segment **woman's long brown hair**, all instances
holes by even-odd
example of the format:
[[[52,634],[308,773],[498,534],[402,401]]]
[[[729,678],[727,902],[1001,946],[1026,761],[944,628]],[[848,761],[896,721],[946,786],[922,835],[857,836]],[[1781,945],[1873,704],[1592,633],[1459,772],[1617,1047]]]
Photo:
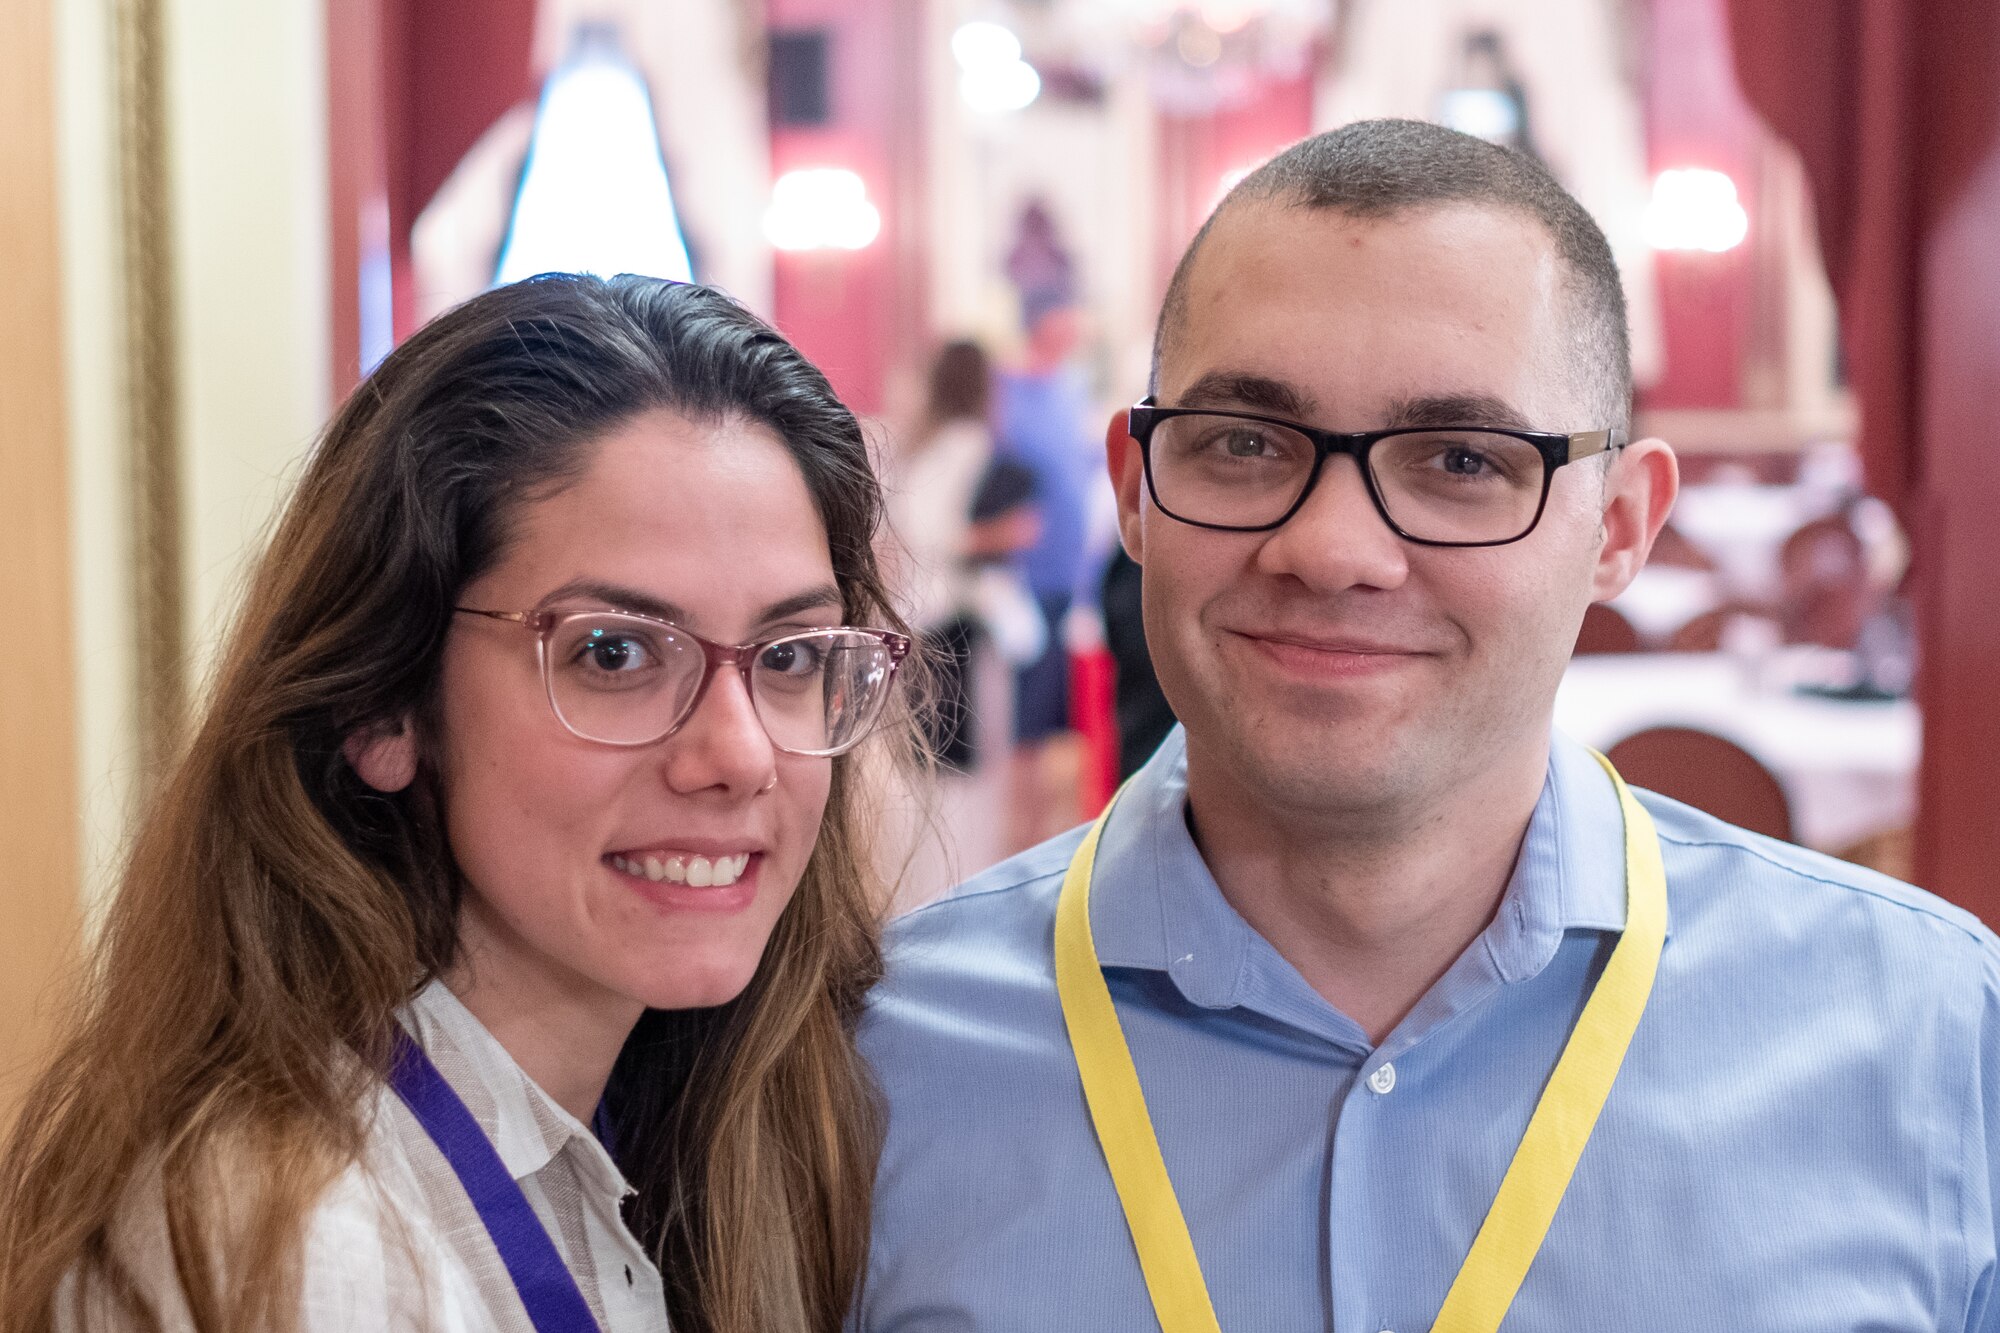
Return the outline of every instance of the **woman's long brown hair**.
[[[768,326],[710,289],[648,280],[555,277],[498,289],[439,318],[397,349],[351,398],[324,433],[255,573],[203,719],[140,825],[64,1041],[34,1088],[0,1166],[0,1327],[46,1333],[67,1282],[122,1326],[156,1324],[117,1240],[143,1178],[163,1199],[175,1271],[201,1333],[247,1333],[295,1325],[303,1222],[321,1194],[365,1146],[359,1107],[383,1077],[395,1011],[452,959],[461,882],[438,817],[442,796],[428,772],[406,793],[383,797],[360,782],[342,757],[343,738],[372,724],[429,716],[452,605],[504,546],[511,506],[561,486],[588,465],[591,443],[635,413],[665,407],[696,420],[744,419],[768,425],[790,448],[821,511],[851,622],[896,625],[870,548],[881,502],[858,425],[818,372]],[[622,1053],[607,1093],[621,1164],[640,1192],[628,1220],[663,1265],[671,1321],[683,1333],[834,1333],[863,1271],[878,1126],[872,1091],[850,1040],[863,995],[880,973],[876,907],[851,756],[835,760],[829,807],[805,875],[744,995],[717,1010],[647,1013]],[[903,746],[902,728],[869,744]]]

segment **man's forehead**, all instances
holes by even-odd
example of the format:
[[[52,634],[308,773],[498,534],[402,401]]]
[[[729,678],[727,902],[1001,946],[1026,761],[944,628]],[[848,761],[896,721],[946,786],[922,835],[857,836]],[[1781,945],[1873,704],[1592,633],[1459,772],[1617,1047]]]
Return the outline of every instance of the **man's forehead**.
[[[1423,242],[1442,247],[1470,236],[1506,241],[1517,248],[1522,265],[1532,265],[1554,252],[1554,240],[1545,227],[1529,213],[1503,204],[1480,200],[1444,200],[1383,210],[1359,211],[1341,206],[1318,206],[1280,196],[1225,200],[1212,220],[1193,268],[1198,276],[1211,256],[1265,247],[1295,250],[1334,243],[1364,249],[1375,238]]]
[[[1204,376],[1248,373],[1288,382],[1308,397],[1324,351],[1352,359],[1358,370],[1375,353],[1410,352],[1387,367],[1374,357],[1372,371],[1407,370],[1411,383],[1376,383],[1379,393],[1433,395],[1481,386],[1440,384],[1434,363],[1463,348],[1469,371],[1477,358],[1475,344],[1513,339],[1526,351],[1545,345],[1551,358],[1560,359],[1563,320],[1556,313],[1561,268],[1551,238],[1534,220],[1506,208],[1452,203],[1369,217],[1266,199],[1227,204],[1203,241],[1163,330],[1157,391],[1178,396]]]

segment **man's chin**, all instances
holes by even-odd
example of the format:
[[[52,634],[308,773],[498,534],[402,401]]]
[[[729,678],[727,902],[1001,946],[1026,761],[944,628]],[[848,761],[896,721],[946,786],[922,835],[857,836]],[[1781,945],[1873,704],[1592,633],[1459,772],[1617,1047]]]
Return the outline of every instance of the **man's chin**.
[[[1409,766],[1402,759],[1394,728],[1380,724],[1370,728],[1344,726],[1337,728],[1300,726],[1282,735],[1267,734],[1242,738],[1235,780],[1265,802],[1301,812],[1358,811],[1395,803],[1408,782]]]

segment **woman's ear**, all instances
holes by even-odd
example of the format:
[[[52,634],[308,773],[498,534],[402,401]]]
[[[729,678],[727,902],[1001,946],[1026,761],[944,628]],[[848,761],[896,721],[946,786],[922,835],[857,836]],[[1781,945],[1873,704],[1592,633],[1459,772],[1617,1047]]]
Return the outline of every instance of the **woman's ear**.
[[[377,723],[350,733],[343,744],[343,754],[354,771],[366,784],[380,792],[389,793],[403,790],[413,782],[417,769],[417,748],[414,728],[405,716],[392,722]]]

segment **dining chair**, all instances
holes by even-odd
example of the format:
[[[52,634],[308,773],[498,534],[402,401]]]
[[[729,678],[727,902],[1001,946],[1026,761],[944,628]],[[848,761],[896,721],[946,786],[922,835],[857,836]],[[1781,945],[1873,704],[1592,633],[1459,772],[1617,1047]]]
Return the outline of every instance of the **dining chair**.
[[[1870,590],[1865,548],[1845,516],[1838,514],[1808,522],[1786,539],[1779,554],[1782,588],[1781,605],[1787,642],[1820,644],[1832,648],[1853,649],[1875,599]]]
[[[1647,566],[1664,566],[1702,571],[1715,571],[1716,563],[1684,535],[1669,521],[1660,531],[1647,557]]]
[[[1622,613],[1603,603],[1593,603],[1587,607],[1574,650],[1575,655],[1634,653],[1641,651],[1640,638],[1633,624]]]
[[[1691,618],[1671,634],[1666,648],[1673,652],[1710,653],[1723,650],[1728,625],[1735,619],[1744,618],[1771,620],[1772,613],[1767,608],[1736,600],[1703,612]]]
[[[1793,840],[1793,822],[1789,802],[1776,776],[1749,752],[1721,736],[1691,728],[1668,726],[1643,730],[1613,745],[1607,755],[1629,784],[1670,797],[1743,828],[1786,841]]]

